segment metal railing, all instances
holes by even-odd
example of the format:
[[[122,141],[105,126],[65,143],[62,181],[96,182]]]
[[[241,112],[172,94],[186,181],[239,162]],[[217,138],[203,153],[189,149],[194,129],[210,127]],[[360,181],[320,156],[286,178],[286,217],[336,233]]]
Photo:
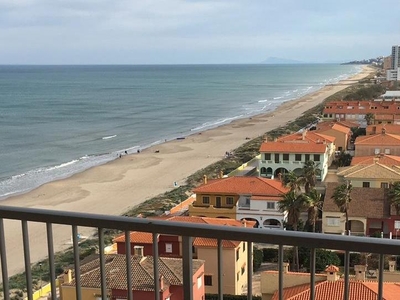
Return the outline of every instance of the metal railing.
[[[252,249],[253,243],[265,243],[278,245],[279,251],[278,268],[279,272],[278,283],[279,299],[283,299],[283,246],[303,246],[311,248],[310,281],[310,300],[315,299],[315,260],[317,248],[341,250],[345,251],[344,282],[344,300],[349,299],[349,268],[350,252],[366,252],[379,254],[379,266],[378,299],[382,299],[383,283],[384,254],[395,255],[400,254],[400,241],[385,239],[345,236],[277,230],[264,230],[249,228],[222,226],[216,226],[149,219],[70,212],[2,206],[0,210],[0,247],[2,278],[8,278],[4,223],[4,219],[18,220],[21,222],[22,230],[28,299],[32,299],[32,280],[29,241],[28,222],[38,222],[45,223],[47,232],[48,255],[51,290],[51,299],[56,300],[55,270],[53,238],[53,224],[70,225],[73,239],[74,263],[76,286],[76,300],[82,299],[79,253],[78,226],[97,228],[99,241],[99,249],[104,249],[104,229],[117,229],[125,232],[126,254],[127,265],[130,265],[131,257],[130,230],[153,233],[154,276],[154,291],[159,290],[158,253],[157,234],[182,235],[183,281],[184,299],[193,299],[192,268],[192,238],[201,237],[217,239],[218,283],[218,291],[219,299],[223,300],[222,276],[223,272],[222,261],[222,240],[246,241],[248,252],[247,262],[248,281],[247,298],[252,300]],[[101,296],[103,300],[107,299],[105,268],[105,254],[100,250]],[[128,299],[132,300],[132,276],[130,268],[127,268]],[[3,280],[3,287],[4,299],[10,299],[10,292],[8,280]],[[159,293],[154,293],[155,300],[159,299]]]

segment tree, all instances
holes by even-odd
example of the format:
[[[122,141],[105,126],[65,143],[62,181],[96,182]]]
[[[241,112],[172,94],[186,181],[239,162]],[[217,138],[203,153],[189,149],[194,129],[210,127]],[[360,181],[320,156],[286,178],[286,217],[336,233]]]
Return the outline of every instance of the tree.
[[[345,231],[346,235],[349,235],[348,222],[348,217],[349,203],[350,203],[352,199],[350,194],[351,194],[352,187],[351,183],[347,182],[348,183],[337,186],[334,190],[334,192],[331,198],[332,198],[342,213],[345,213]]]
[[[304,186],[305,192],[308,193],[315,187],[316,183],[316,176],[321,174],[321,172],[319,168],[319,163],[315,163],[314,161],[310,160],[309,160],[305,162],[302,172],[303,171],[302,175],[299,180]]]
[[[292,171],[289,172],[284,174],[282,180],[283,185],[288,188],[292,191],[296,192],[301,191],[301,183],[298,176]]]
[[[388,198],[390,201],[391,205],[393,205],[394,206],[396,210],[396,214],[399,215],[400,213],[400,182],[398,181],[396,182],[394,182],[389,189],[388,194]]]
[[[302,194],[297,194],[295,190],[291,190],[287,193],[282,195],[282,199],[278,203],[279,210],[282,212],[287,212],[287,224],[292,230],[297,231],[300,215],[301,211],[307,207],[307,201],[306,197]],[[294,245],[293,250],[293,266],[296,271],[300,270],[299,269],[298,251],[298,247]]]
[[[318,218],[318,210],[321,209],[323,203],[322,196],[316,189],[312,189],[309,193],[304,194],[305,197],[308,203],[307,202],[308,210],[308,223],[312,228],[312,232],[315,232],[315,225]]]
[[[364,118],[366,120],[367,124],[368,125],[369,125],[373,124],[374,118],[374,114],[372,113],[367,113]]]

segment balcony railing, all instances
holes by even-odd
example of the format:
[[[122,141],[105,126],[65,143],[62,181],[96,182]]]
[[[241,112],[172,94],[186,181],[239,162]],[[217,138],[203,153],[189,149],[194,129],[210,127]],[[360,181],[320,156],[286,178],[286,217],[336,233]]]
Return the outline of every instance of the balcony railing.
[[[222,263],[222,240],[235,240],[247,242],[248,256],[247,272],[248,278],[247,298],[252,300],[252,243],[265,243],[278,245],[279,299],[283,299],[283,246],[303,246],[311,248],[310,283],[311,288],[310,299],[315,299],[315,260],[317,248],[341,250],[345,251],[344,282],[344,300],[349,299],[349,266],[350,252],[377,253],[380,259],[379,264],[378,299],[382,299],[383,285],[384,255],[398,255],[400,251],[400,241],[387,239],[329,235],[301,232],[273,230],[263,230],[251,228],[220,226],[213,226],[200,224],[164,221],[160,220],[68,212],[2,206],[0,210],[0,247],[2,278],[8,278],[5,236],[4,219],[18,220],[21,222],[24,251],[24,258],[28,298],[33,300],[31,264],[29,241],[28,222],[38,222],[46,224],[48,251],[48,258],[50,269],[51,299],[56,300],[55,268],[53,240],[53,224],[70,225],[73,239],[74,266],[76,285],[76,299],[82,299],[80,272],[78,226],[97,228],[99,241],[98,243],[99,249],[104,249],[104,229],[117,229],[125,232],[127,266],[130,265],[131,257],[130,231],[136,231],[149,232],[153,234],[153,242],[157,240],[157,234],[182,235],[183,279],[184,299],[193,299],[192,268],[192,237],[215,238],[218,242],[217,259],[218,263],[218,289],[219,299],[223,300],[222,276],[223,272]],[[107,299],[105,268],[105,254],[100,250],[101,290],[101,296],[103,300]],[[154,289],[159,291],[158,256],[158,246],[157,242],[153,244],[154,264]],[[132,278],[131,269],[127,268],[128,299],[132,300]],[[3,287],[4,299],[10,300],[10,292],[8,280],[3,280]],[[154,298],[159,300],[159,293],[154,293]]]

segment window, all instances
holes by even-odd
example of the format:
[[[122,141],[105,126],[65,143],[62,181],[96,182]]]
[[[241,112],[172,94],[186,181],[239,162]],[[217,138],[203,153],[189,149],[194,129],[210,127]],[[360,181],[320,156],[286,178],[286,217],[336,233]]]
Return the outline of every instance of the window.
[[[202,200],[203,198],[203,204],[210,204],[210,197],[208,196],[203,196]]]
[[[283,161],[288,161],[289,159],[289,154],[283,154]]]
[[[226,204],[229,205],[233,205],[234,199],[233,197],[226,197]]]
[[[144,247],[142,246],[134,246],[134,255],[143,256],[143,251]]]
[[[275,209],[275,202],[267,202],[267,209]]]
[[[271,153],[265,153],[265,160],[271,160]]]
[[[318,154],[314,154],[314,161],[317,162],[318,161],[319,163],[320,159],[320,155]]]
[[[370,182],[363,182],[362,185],[364,188],[369,188],[370,186]]]
[[[239,255],[240,251],[239,253],[240,248],[239,247],[236,251],[236,261],[239,260]]]
[[[310,154],[305,154],[305,161],[309,161],[310,159]]]
[[[197,287],[198,289],[201,288],[202,284],[202,277],[201,276],[197,278]]]
[[[330,226],[338,227],[339,226],[340,218],[338,217],[327,217],[327,225]]]
[[[391,152],[389,148],[385,148],[384,154],[385,153],[386,154],[390,154],[390,152]]]
[[[165,252],[168,253],[172,253],[172,243],[166,243],[165,246]]]
[[[212,286],[212,275],[204,275],[204,282],[205,286]]]
[[[295,161],[301,161],[302,159],[302,155],[300,154],[295,154]]]
[[[381,188],[389,188],[389,184],[385,182],[382,182],[381,184]]]

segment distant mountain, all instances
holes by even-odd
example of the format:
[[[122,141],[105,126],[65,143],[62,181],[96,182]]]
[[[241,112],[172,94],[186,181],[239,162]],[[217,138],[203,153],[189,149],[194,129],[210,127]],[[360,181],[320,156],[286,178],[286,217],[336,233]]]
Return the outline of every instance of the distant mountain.
[[[282,58],[276,57],[268,57],[268,58],[260,63],[265,64],[299,64],[306,63],[301,61],[295,60]]]

